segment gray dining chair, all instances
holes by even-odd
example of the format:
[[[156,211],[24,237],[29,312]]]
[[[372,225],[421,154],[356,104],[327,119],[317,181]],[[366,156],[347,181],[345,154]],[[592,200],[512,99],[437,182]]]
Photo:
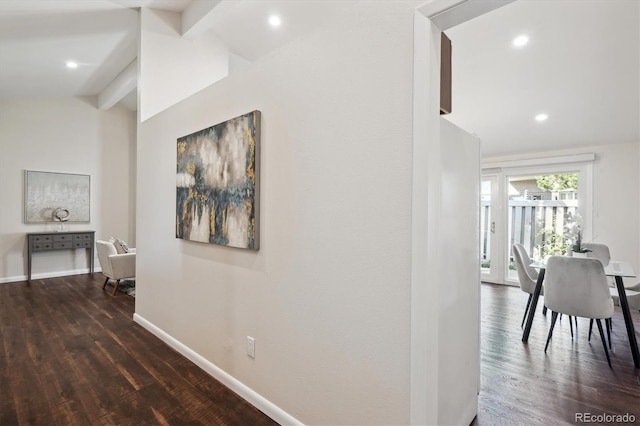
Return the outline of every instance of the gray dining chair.
[[[625,286],[625,292],[629,306],[630,311],[633,310],[640,310],[640,283],[634,284],[636,285]],[[610,288],[610,292],[615,306],[619,306],[620,305],[618,292],[617,288]]]
[[[591,250],[586,256],[590,258],[595,258],[601,261],[605,267],[609,264],[611,257],[609,248],[607,245],[599,243],[582,243],[582,247]],[[611,333],[612,328],[611,317],[605,321],[606,325],[607,335],[609,342],[609,348],[612,348]],[[593,324],[593,319],[590,320],[589,329],[588,340],[590,341],[592,332]],[[614,284],[608,282],[611,287]],[[617,291],[616,296],[617,298]],[[614,302],[615,304],[615,297]]]
[[[521,290],[529,294],[521,325],[522,328],[530,306],[535,289],[538,276],[538,272],[530,266],[531,260],[526,250],[522,244],[513,244],[513,254]],[[543,291],[541,291],[541,295],[543,295]]]
[[[609,247],[607,245],[599,243],[583,243],[580,245],[584,248],[592,251],[587,253],[587,258],[597,258],[602,262],[605,267],[608,265],[611,258]]]
[[[613,302],[602,262],[594,258],[576,258],[564,256],[552,256],[547,260],[545,280],[545,303],[548,309],[552,311],[552,319],[545,348],[545,354],[551,339],[558,314],[562,313],[572,316],[594,319],[597,324],[609,366],[612,367],[608,351],[601,320],[609,318],[613,315]]]

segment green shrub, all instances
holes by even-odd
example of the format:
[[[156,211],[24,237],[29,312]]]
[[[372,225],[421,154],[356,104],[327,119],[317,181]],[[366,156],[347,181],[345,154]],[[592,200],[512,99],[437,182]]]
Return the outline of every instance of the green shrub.
[[[545,228],[540,231],[537,236],[542,237],[542,242],[540,246],[540,256],[543,258],[550,255],[564,255],[567,250],[567,243],[564,236],[558,233],[554,230],[550,228]]]

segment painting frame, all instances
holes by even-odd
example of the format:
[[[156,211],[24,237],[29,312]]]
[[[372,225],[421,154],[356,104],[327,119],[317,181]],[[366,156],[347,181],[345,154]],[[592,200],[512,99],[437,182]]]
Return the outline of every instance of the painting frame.
[[[89,223],[91,211],[91,176],[86,174],[68,173],[24,170],[24,224],[48,223],[55,222],[53,215],[56,209],[64,209],[68,211],[68,217],[64,222],[71,223]]]
[[[261,111],[255,110],[178,138],[176,148],[176,213],[175,232],[176,238],[185,240],[251,250],[259,250],[260,244],[260,159],[261,137]]]

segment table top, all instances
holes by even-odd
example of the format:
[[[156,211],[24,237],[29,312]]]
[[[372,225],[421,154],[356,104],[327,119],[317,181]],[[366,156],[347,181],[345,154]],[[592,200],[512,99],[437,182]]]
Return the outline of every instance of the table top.
[[[605,266],[605,274],[608,276],[635,277],[636,275],[631,266],[628,262],[622,261],[611,260],[608,265]],[[533,262],[529,265],[536,269],[546,269],[546,260],[538,260]]]
[[[26,233],[28,236],[37,235],[55,235],[59,234],[61,235],[68,234],[89,233],[94,233],[97,231],[91,230],[65,230],[61,231],[57,230],[52,230],[54,231],[31,232]]]

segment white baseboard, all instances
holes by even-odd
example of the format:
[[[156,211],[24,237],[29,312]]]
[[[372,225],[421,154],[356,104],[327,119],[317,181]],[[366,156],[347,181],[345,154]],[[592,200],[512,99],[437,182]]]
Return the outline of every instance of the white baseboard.
[[[37,279],[42,279],[59,277],[66,276],[85,274],[91,273],[89,267],[84,269],[71,270],[63,271],[59,271],[48,273],[44,273],[32,274],[32,280]],[[8,283],[22,281],[26,281],[28,277],[27,275],[20,275],[22,276],[17,276],[0,278],[0,284],[4,283]],[[101,268],[99,267],[94,268],[94,272],[101,272]]]
[[[191,361],[210,375],[222,383],[278,423],[282,425],[302,425],[304,424],[256,392],[185,345],[136,313],[133,316],[133,320],[149,331],[175,350]]]

